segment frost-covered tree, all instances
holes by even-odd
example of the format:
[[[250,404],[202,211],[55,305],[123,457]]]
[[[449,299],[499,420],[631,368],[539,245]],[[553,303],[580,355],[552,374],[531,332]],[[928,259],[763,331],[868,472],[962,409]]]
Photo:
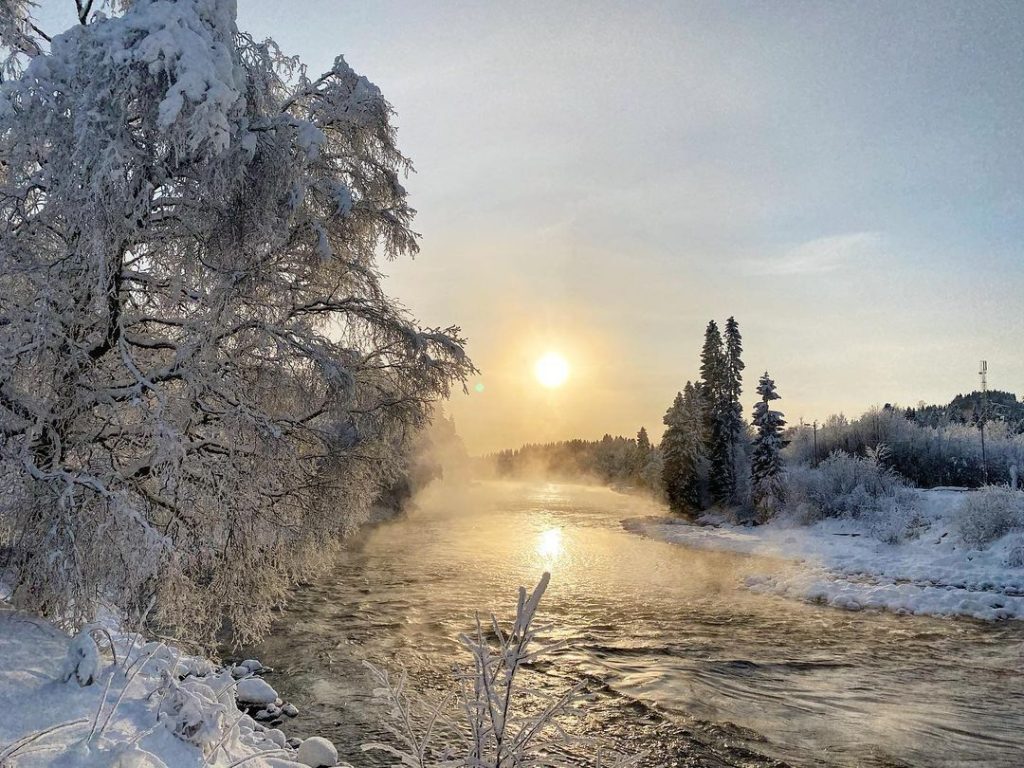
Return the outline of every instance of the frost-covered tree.
[[[633,460],[633,471],[635,478],[639,481],[640,476],[654,449],[649,438],[646,428],[641,426],[637,433],[635,443],[635,448]]]
[[[633,464],[632,481],[641,488],[645,488],[657,494],[661,492],[661,466],[660,457],[651,442],[646,428],[641,426],[636,437],[636,444]]]
[[[780,399],[773,381],[766,371],[761,377],[756,391],[761,398],[753,407],[753,422],[756,432],[751,455],[751,500],[758,519],[762,522],[774,516],[784,501],[782,478],[783,464],[781,453],[787,442],[783,437],[783,431],[786,423],[782,413],[771,408],[772,401]]]
[[[667,499],[673,510],[691,514],[703,506],[706,467],[704,425],[705,417],[700,388],[688,381],[682,393],[678,393],[672,405],[664,417],[666,428],[661,444],[663,482]]]
[[[645,459],[653,449],[647,432],[645,427],[641,426],[636,437],[637,452],[639,456]]]
[[[383,291],[376,261],[417,251],[402,176],[410,166],[396,146],[390,107],[376,87],[338,58],[327,72],[312,79],[298,61],[238,30],[232,0],[150,0],[105,4],[107,16],[79,3],[80,24],[50,39],[36,33],[27,15],[30,3],[5,1],[0,8],[0,40],[25,70],[0,89],[0,470],[0,550],[15,576],[15,598],[21,605],[73,623],[87,620],[101,601],[137,617],[154,606],[158,623],[204,638],[227,620],[243,642],[267,628],[270,605],[360,519],[400,462],[404,446],[436,400],[471,370],[457,328],[423,330]]]
[[[684,422],[683,394],[678,392],[663,419],[666,428],[663,434],[660,446],[663,464],[662,470],[663,484],[667,500],[671,509],[677,512],[687,511],[686,483],[685,479]]]
[[[726,323],[724,337],[723,393],[722,414],[725,434],[729,449],[729,470],[726,476],[729,483],[730,498],[734,503],[738,501],[738,478],[745,460],[745,442],[746,426],[740,399],[742,392],[742,373],[745,367],[742,358],[742,340],[738,324],[734,317],[729,317]]]
[[[712,503],[731,504],[736,484],[731,437],[731,412],[727,354],[717,323],[712,319],[707,326],[701,356],[701,393],[705,403],[705,425],[706,453],[709,463],[709,490]]]

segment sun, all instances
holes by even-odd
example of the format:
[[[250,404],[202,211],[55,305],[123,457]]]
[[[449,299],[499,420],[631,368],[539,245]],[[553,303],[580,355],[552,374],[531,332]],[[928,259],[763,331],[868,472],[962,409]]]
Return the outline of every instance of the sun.
[[[568,361],[561,355],[555,352],[549,352],[536,361],[534,373],[539,383],[547,388],[556,388],[562,386],[568,378],[570,370]]]

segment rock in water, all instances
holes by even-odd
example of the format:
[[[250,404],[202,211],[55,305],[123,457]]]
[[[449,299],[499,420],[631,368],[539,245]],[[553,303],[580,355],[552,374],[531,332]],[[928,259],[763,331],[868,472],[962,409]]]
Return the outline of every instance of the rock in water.
[[[278,694],[267,682],[260,678],[248,678],[238,681],[236,688],[236,698],[240,703],[254,705],[265,705],[272,704],[278,699]]]
[[[321,737],[310,737],[302,742],[298,751],[298,762],[312,768],[331,768],[338,764],[338,754],[334,745],[328,740]]]

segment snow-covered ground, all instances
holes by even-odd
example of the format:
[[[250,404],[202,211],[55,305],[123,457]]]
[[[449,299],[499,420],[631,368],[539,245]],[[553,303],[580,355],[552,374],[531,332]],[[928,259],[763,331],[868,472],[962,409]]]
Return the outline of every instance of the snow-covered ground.
[[[917,536],[900,544],[887,544],[872,535],[870,526],[858,519],[830,519],[806,526],[784,518],[759,527],[733,526],[714,516],[704,517],[699,525],[671,518],[639,518],[623,522],[633,532],[691,547],[763,555],[794,561],[798,566],[770,572],[770,561],[766,561],[766,572],[747,578],[747,587],[849,609],[876,608],[906,613],[972,617],[985,620],[1024,619],[1024,568],[1011,566],[1013,548],[1020,545],[1020,532],[1002,537],[984,549],[972,549],[961,542],[954,522],[967,493],[947,488],[920,492],[923,525]]]
[[[118,664],[114,663],[106,633],[101,630],[72,640],[48,623],[11,610],[0,601],[0,764],[7,768],[181,768],[208,766],[259,768],[300,768],[304,766],[333,766],[338,760],[332,744],[320,738],[288,743],[284,734],[240,712],[236,700],[250,699],[254,705],[266,708],[282,705],[268,683],[249,674],[261,666],[254,660],[230,669],[219,669],[203,658],[192,657],[158,643],[132,642],[131,636],[113,635]],[[103,648],[100,652],[91,637],[95,637]]]

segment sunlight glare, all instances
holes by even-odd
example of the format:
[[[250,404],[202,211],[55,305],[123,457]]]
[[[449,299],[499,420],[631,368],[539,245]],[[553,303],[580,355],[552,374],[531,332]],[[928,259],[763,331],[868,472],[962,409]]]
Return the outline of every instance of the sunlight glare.
[[[569,365],[567,360],[561,355],[555,352],[548,352],[535,363],[534,373],[538,381],[546,388],[556,388],[565,383],[569,375]]]
[[[547,560],[553,560],[558,558],[562,554],[563,550],[562,532],[560,528],[550,528],[541,533],[538,539],[536,550],[537,554]]]

